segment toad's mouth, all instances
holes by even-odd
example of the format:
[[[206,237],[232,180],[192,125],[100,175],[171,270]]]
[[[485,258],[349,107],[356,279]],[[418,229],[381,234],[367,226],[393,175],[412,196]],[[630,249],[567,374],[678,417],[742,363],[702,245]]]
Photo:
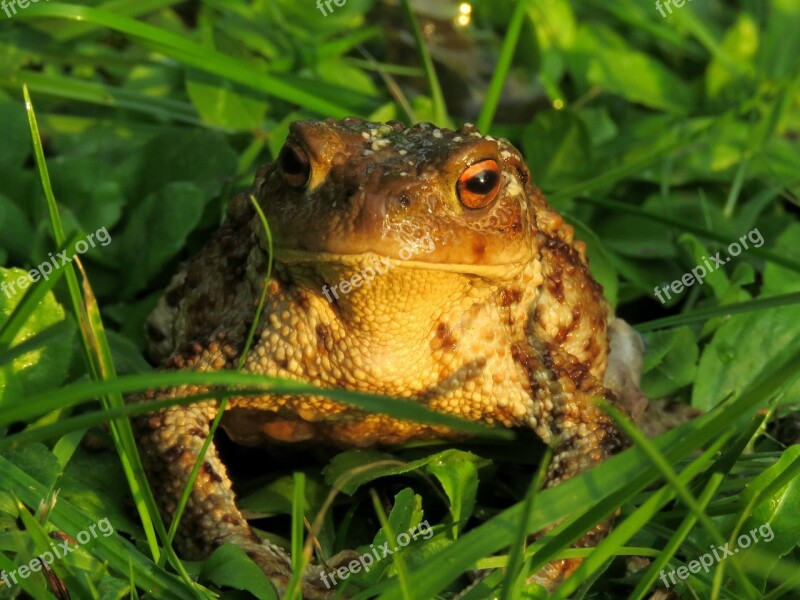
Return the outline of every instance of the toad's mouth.
[[[355,269],[361,269],[377,264],[383,264],[390,269],[399,268],[403,269],[424,270],[464,274],[496,279],[507,279],[514,278],[531,261],[531,257],[519,257],[519,260],[506,262],[499,264],[475,264],[456,262],[446,262],[427,260],[420,260],[415,257],[407,259],[385,255],[373,252],[367,252],[348,254],[311,251],[273,247],[273,253],[276,261],[286,265],[338,264]]]

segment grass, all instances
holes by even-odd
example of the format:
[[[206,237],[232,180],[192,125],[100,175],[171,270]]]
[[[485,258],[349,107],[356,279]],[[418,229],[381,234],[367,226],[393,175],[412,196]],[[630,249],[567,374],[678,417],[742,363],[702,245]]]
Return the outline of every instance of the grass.
[[[417,443],[395,448],[319,455],[291,451],[277,460],[255,450],[226,449],[242,506],[258,529],[291,551],[295,569],[348,548],[366,552],[427,521],[434,532],[336,587],[351,598],[448,598],[470,585],[469,571],[491,569],[463,598],[538,598],[542,593],[526,579],[554,558],[586,557],[555,597],[643,599],[662,584],[661,574],[688,566],[712,546],[736,545],[742,534],[768,523],[775,536],[670,586],[678,598],[792,598],[800,594],[798,403],[800,399],[800,215],[797,141],[800,131],[800,13],[792,0],[690,3],[665,19],[651,6],[630,0],[524,0],[506,3],[475,0],[468,28],[454,27],[457,51],[448,61],[446,20],[406,0],[391,11],[371,0],[350,0],[324,19],[311,2],[230,0],[34,3],[0,25],[0,265],[0,282],[10,283],[64,249],[105,225],[114,239],[17,294],[0,294],[0,569],[10,573],[48,550],[48,535],[75,537],[105,517],[115,527],[51,566],[73,597],[274,598],[271,586],[243,553],[225,546],[201,564],[179,559],[142,471],[128,419],[160,406],[273,391],[320,393],[365,410],[459,429],[478,437],[465,444]],[[274,159],[293,119],[348,115],[383,120],[412,116],[444,126],[471,121],[523,149],[535,181],[586,242],[593,272],[617,312],[644,333],[648,343],[642,387],[649,398],[672,398],[706,413],[651,441],[611,410],[635,448],[560,486],[541,489],[549,454],[528,435],[498,431],[426,410],[415,403],[239,373],[154,372],[143,358],[143,322],[179,261],[195,253],[219,223],[231,194],[248,188],[255,166]],[[653,293],[756,228],[765,240],[661,305]],[[183,383],[215,388],[193,398],[125,405],[123,394]],[[0,597],[54,598],[38,572],[1,591]],[[593,549],[570,548],[589,529],[617,513],[616,529]],[[526,544],[527,535],[546,528],[548,535]],[[300,597],[296,576],[286,597]],[[268,472],[247,465],[274,464]]]

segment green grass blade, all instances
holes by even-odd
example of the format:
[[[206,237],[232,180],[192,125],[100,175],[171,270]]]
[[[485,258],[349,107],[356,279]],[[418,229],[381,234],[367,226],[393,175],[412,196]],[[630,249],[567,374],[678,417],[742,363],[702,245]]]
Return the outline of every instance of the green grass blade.
[[[0,452],[26,444],[41,442],[62,436],[71,432],[103,424],[110,420],[137,416],[177,405],[187,405],[211,398],[216,398],[222,395],[243,395],[239,390],[235,392],[213,392],[189,396],[184,398],[154,401],[129,403],[122,406],[84,413],[59,420],[48,425],[27,428],[21,432],[0,438]],[[250,395],[258,395],[262,391],[251,391]]]
[[[76,258],[64,268],[70,300],[75,317],[81,328],[81,339],[88,371],[93,380],[115,381],[116,376],[112,358],[97,305],[84,272],[84,289],[86,301],[82,295],[75,271],[76,264],[82,270],[80,259]],[[141,518],[147,541],[154,558],[160,555],[156,534],[164,538],[166,533],[154,499],[148,485],[135,444],[133,434],[128,420],[110,421],[110,429],[136,506]],[[64,231],[51,185],[35,114],[27,87],[23,88],[36,162],[47,204],[54,238],[58,246],[64,246],[65,240]],[[125,404],[120,394],[110,394],[101,398],[105,407],[119,408]],[[193,583],[176,555],[169,552],[173,565],[192,589]]]
[[[674,135],[672,140],[667,137],[667,141],[618,166],[606,169],[601,173],[584,181],[552,191],[548,196],[551,203],[555,204],[568,199],[608,187],[622,179],[639,173],[657,161],[667,156],[675,155],[695,144],[698,136],[711,128],[714,122],[710,121],[694,127],[691,135]]]
[[[698,44],[687,39],[668,23],[661,26],[658,21],[653,19],[649,6],[645,6],[633,0],[625,0],[614,3],[609,3],[602,0],[582,0],[596,9],[607,12],[621,22],[629,25],[637,31],[645,32],[673,47],[673,49],[687,57],[701,62],[707,58],[706,53]]]
[[[477,120],[477,128],[484,133],[489,131],[501,96],[517,45],[528,6],[528,0],[517,0],[511,16],[500,53],[489,84],[480,114]]]
[[[10,349],[4,350],[0,350],[0,366],[7,364],[23,355],[37,350],[49,344],[52,344],[59,340],[68,336],[72,330],[72,324],[68,321],[62,321],[41,331],[34,336],[15,346]]]
[[[136,576],[136,584],[150,593],[154,593],[165,600],[187,600],[197,597],[177,577],[157,568],[134,546],[118,535],[112,535],[108,537],[98,536],[93,542],[92,552],[99,560],[106,561],[116,572],[125,573],[131,568]],[[0,480],[12,485],[19,498],[29,507],[35,508],[48,493],[48,489],[4,457],[0,455]],[[50,513],[49,520],[58,528],[73,536],[92,525],[91,517],[85,512],[61,498]]]
[[[711,470],[711,474],[699,498],[699,504],[705,509],[724,480],[725,476],[734,465],[736,460],[744,451],[750,440],[758,431],[765,419],[765,415],[761,414],[756,416],[749,426],[739,437],[723,454]],[[697,521],[693,514],[687,514],[659,555],[650,565],[631,594],[630,600],[642,600],[658,578],[661,571],[671,559],[686,539]]]
[[[179,4],[182,0],[109,0],[100,4],[97,8],[131,18],[140,17],[154,11]],[[65,42],[98,30],[99,26],[88,23],[78,22],[77,23],[59,24],[52,33],[53,38],[61,42]]]
[[[568,597],[580,584],[584,579],[600,570],[608,560],[619,554],[619,549],[637,532],[662,508],[675,497],[675,490],[668,484],[650,495],[645,503],[643,504],[609,534],[580,565],[574,574],[565,581],[554,594],[554,600]],[[677,476],[682,483],[688,483],[712,463],[714,456],[725,443],[729,436],[723,434],[699,457],[691,463]],[[540,552],[549,560],[553,560],[557,555],[556,550],[561,554],[565,543],[571,543],[575,536],[571,535],[565,540],[559,540],[564,534],[560,534]],[[628,493],[617,495],[618,504],[627,503],[636,492],[636,487],[632,485],[628,489]],[[612,514],[614,497],[609,498],[611,506],[604,509],[606,515]],[[543,566],[545,561],[539,558],[535,564],[536,569]],[[583,532],[587,529],[584,523]]]
[[[139,21],[94,8],[57,3],[44,4],[40,3],[31,6],[15,18],[28,19],[47,17],[75,20],[105,27],[152,45],[157,49],[188,66],[194,67],[272,96],[302,106],[308,110],[327,116],[342,118],[351,114],[362,114],[364,106],[343,106],[330,102],[317,93],[312,93],[304,88],[312,86],[317,89],[330,88],[320,82],[308,82],[309,86],[305,86],[299,81],[291,81],[290,77],[273,75],[256,70],[244,62],[192,41],[185,37]]]
[[[643,332],[706,321],[712,318],[775,308],[800,303],[800,292],[786,294],[757,299],[744,302],[694,310],[684,313],[640,323],[634,327],[638,331]]]
[[[294,472],[293,476],[291,522],[291,548],[292,576],[285,594],[286,600],[294,600],[300,596],[302,579],[306,566],[306,558],[303,552],[303,540],[305,505],[305,475],[301,472]]]
[[[545,481],[547,470],[552,459],[552,448],[549,446],[523,500],[520,524],[517,538],[511,546],[508,559],[507,570],[502,588],[501,600],[512,600],[521,593],[519,585],[525,581],[523,572],[525,548],[527,536],[525,529],[525,525],[529,520],[536,496],[540,492]],[[519,579],[522,573],[522,580]]]
[[[126,109],[167,121],[171,121],[198,126],[205,126],[193,107],[187,103],[145,95],[96,82],[85,81],[72,77],[26,71],[20,76],[33,93],[60,99],[77,101],[117,109]],[[7,84],[12,82],[5,80]]]
[[[725,543],[723,537],[702,506],[675,472],[668,460],[656,447],[653,443],[644,436],[621,412],[611,405],[604,403],[602,408],[610,414],[625,435],[635,443],[637,447],[642,449],[651,461],[653,465],[673,488],[682,502],[691,512],[693,517],[700,522],[714,541],[720,545]],[[734,575],[749,598],[757,599],[757,590],[734,561]]]
[[[397,578],[404,600],[412,600],[415,596],[412,595],[408,571],[405,560],[399,552],[392,555],[392,561],[397,573]],[[397,535],[394,531],[384,510],[377,492],[374,488],[370,490],[370,495],[373,507],[387,540],[397,540]]]
[[[416,47],[425,72],[429,90],[432,98],[435,124],[441,127],[451,127],[452,123],[448,115],[446,106],[441,88],[431,56],[424,39],[417,19],[414,13],[409,0],[400,0],[404,14],[414,36]]]
[[[112,381],[82,381],[63,388],[32,395],[24,400],[10,400],[8,409],[0,412],[0,426],[19,420],[29,420],[41,414],[99,398],[106,394],[139,392],[154,389],[191,385],[208,386],[241,386],[247,389],[276,394],[288,393],[324,396],[369,412],[385,414],[399,419],[447,427],[475,435],[486,436],[496,439],[509,439],[514,436],[509,430],[490,427],[432,410],[416,402],[373,394],[322,388],[292,380],[231,371],[205,372],[174,371],[170,372],[150,372],[124,376]]]

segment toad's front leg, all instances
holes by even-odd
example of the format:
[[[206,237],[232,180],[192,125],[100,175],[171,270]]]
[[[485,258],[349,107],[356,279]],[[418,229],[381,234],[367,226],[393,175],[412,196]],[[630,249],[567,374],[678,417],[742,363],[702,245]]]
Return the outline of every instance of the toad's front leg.
[[[245,550],[269,577],[279,591],[284,590],[291,576],[289,556],[280,548],[258,537],[252,530],[236,506],[230,479],[213,443],[209,447],[189,498],[176,535],[176,546],[182,557],[195,560],[206,558],[214,549],[225,543],[233,543]],[[210,423],[216,412],[216,402],[206,402],[196,405],[172,407],[159,412],[146,415],[135,420],[134,426],[144,466],[160,509],[166,521],[170,522],[210,429]],[[157,397],[160,399],[177,396],[178,390]]]
[[[575,362],[556,351],[554,361],[562,365],[561,376],[554,386],[558,390],[554,396],[562,401],[554,403],[554,411],[551,416],[551,430],[554,446],[553,459],[547,472],[547,486],[550,487],[590,469],[618,453],[628,445],[611,418],[596,403],[597,398],[604,398],[624,414],[629,414],[636,420],[647,406],[647,400],[639,388],[644,349],[643,341],[637,332],[621,319],[613,318],[609,327],[610,349],[607,368],[602,384],[579,368],[574,368]],[[551,591],[580,565],[581,559],[560,560],[546,566],[532,579]],[[576,543],[572,547],[591,547],[600,542],[610,532],[612,519],[599,524]]]
[[[288,554],[281,548],[256,536],[237,507],[231,481],[212,441],[207,452],[185,509],[176,536],[176,546],[181,557],[193,560],[205,559],[218,547],[226,543],[232,543],[243,549],[260,567],[273,583],[282,597],[291,578],[291,564]],[[188,406],[176,406],[135,419],[134,427],[144,466],[164,518],[169,524],[210,429],[210,424],[217,411],[217,402],[204,402]],[[322,600],[331,597],[331,592],[323,586],[315,568],[311,567],[302,581],[303,596],[311,600]],[[175,389],[154,397],[158,399],[183,396],[205,390],[193,389]]]
[[[573,395],[566,404],[558,409],[558,413],[554,415],[552,424],[553,438],[553,457],[547,472],[546,487],[551,487],[578,475],[603,462],[623,449],[627,444],[621,435],[612,419],[599,408],[595,401],[595,396],[580,392]],[[551,591],[555,590],[580,564],[583,559],[564,559],[549,563],[533,576],[531,580]],[[572,546],[577,548],[595,546],[609,533],[612,524],[611,520],[599,524]]]

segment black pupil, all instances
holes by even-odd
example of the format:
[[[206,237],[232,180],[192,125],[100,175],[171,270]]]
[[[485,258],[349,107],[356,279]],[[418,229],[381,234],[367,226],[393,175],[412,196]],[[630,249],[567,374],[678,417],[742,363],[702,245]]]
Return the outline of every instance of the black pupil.
[[[495,187],[499,180],[499,175],[496,171],[490,170],[484,170],[473,176],[466,182],[466,188],[472,193],[481,195],[485,195],[491,192]]]
[[[300,155],[295,148],[286,145],[280,153],[280,165],[282,170],[289,175],[302,175],[307,173],[309,166],[309,164],[305,157]]]

